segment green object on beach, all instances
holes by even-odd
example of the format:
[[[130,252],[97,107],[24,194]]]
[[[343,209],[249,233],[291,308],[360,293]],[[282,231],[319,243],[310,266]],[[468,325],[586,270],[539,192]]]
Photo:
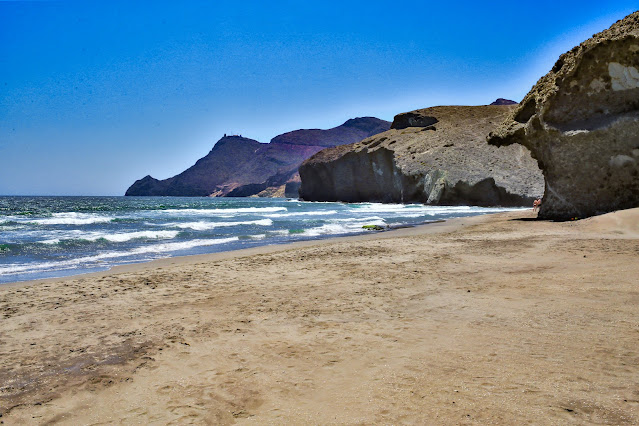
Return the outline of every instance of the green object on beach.
[[[366,230],[379,231],[385,230],[383,229],[385,228],[379,225],[363,225],[362,228]]]

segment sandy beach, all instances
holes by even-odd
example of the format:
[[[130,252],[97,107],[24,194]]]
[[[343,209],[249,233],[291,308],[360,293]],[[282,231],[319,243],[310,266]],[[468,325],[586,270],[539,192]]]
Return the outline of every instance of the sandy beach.
[[[6,424],[187,424],[639,424],[639,208],[573,222],[536,221],[532,212],[515,212],[460,219],[396,231],[212,255],[186,257],[119,267],[107,272],[67,278],[0,286],[0,421]]]

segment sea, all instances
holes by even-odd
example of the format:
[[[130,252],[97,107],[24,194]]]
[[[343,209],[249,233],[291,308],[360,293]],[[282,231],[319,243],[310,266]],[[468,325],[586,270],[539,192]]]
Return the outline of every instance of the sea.
[[[460,217],[515,210],[511,208],[488,208],[465,206],[431,206],[419,204],[342,203],[332,202],[305,202],[295,199],[267,198],[95,197],[0,197],[0,284],[72,275],[109,269],[116,265],[148,261],[161,258],[228,251],[266,245],[281,244],[297,241],[374,232],[362,227],[366,225],[377,225],[385,229],[410,226]]]

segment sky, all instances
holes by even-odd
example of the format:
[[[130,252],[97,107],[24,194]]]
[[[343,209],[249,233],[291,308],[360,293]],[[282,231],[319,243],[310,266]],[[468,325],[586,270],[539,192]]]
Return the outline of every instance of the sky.
[[[500,97],[520,101],[540,77],[547,73],[560,54],[639,8],[639,1],[473,1],[423,2],[359,1],[152,1],[0,1],[0,195],[123,195],[130,183],[149,174],[162,180],[181,172],[207,153],[224,134],[240,134],[264,143],[284,132],[302,128],[332,128],[353,117],[372,116],[391,121],[397,113],[438,105],[485,105]]]

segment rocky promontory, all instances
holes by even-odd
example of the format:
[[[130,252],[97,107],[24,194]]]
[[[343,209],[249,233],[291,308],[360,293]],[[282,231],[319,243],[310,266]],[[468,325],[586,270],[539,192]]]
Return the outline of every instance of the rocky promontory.
[[[297,171],[300,164],[315,153],[325,148],[354,142],[389,129],[391,123],[372,117],[362,117],[348,120],[341,125],[331,129],[305,129],[289,132],[275,137],[268,144],[240,136],[225,136],[216,143],[211,151],[192,166],[178,175],[164,180],[160,180],[147,176],[135,182],[126,192],[126,196],[227,196],[236,197],[257,195],[262,196],[282,196],[297,197],[300,179]]]
[[[517,102],[507,99],[502,98],[498,98],[498,99],[491,103],[490,105],[513,105],[517,104]]]
[[[535,162],[523,147],[513,146],[507,149],[499,149],[485,143],[486,136],[497,127],[515,107],[506,105],[484,106],[442,106],[423,109],[396,115],[390,130],[356,143],[323,150],[304,162],[299,170],[301,178],[300,198],[311,201],[382,202],[418,202],[432,204],[502,205],[507,206],[532,205],[532,201],[543,193],[543,177]]]
[[[560,56],[550,72],[540,79],[517,108],[512,111],[503,125],[489,137],[489,143],[498,146],[526,146],[537,161],[545,176],[545,191],[539,214],[540,218],[564,220],[577,217],[581,218],[621,209],[639,206],[639,12],[635,12]]]

